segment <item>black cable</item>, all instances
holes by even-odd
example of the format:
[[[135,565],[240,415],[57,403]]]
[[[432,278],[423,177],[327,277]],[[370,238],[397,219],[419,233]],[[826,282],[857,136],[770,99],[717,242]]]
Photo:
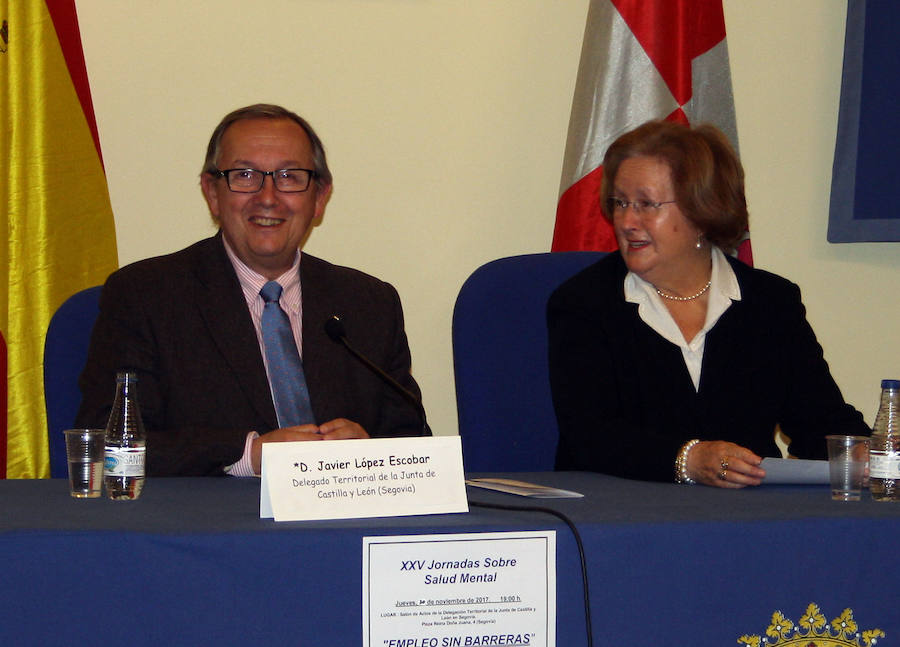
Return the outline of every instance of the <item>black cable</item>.
[[[593,647],[589,586],[584,547],[579,533],[574,523],[564,514],[554,509],[542,507],[518,506],[485,503],[469,500],[470,506],[501,510],[532,512],[542,512],[555,516],[568,525],[572,532],[578,549],[582,572],[587,642],[588,647]]]

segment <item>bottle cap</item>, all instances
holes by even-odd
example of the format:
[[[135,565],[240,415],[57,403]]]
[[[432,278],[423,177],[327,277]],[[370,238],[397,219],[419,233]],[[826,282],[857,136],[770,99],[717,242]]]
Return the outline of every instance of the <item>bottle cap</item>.
[[[895,390],[900,389],[900,380],[892,379],[884,379],[881,383],[881,389],[893,389]]]

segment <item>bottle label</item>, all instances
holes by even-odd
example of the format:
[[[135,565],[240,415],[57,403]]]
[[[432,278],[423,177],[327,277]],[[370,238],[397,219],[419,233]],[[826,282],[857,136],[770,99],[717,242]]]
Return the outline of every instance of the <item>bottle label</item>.
[[[883,453],[870,452],[869,461],[869,472],[870,478],[893,479],[900,479],[900,453],[895,452]]]
[[[105,447],[104,472],[104,476],[123,477],[131,476],[142,477],[145,475],[145,467],[146,447]]]

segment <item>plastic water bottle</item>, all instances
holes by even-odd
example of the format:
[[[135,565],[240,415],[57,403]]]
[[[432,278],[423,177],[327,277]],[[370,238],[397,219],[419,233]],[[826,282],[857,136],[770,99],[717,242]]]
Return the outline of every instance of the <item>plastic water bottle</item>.
[[[869,455],[870,491],[875,501],[900,501],[900,380],[885,379],[881,383],[882,390],[879,409],[876,417],[870,442]]]
[[[115,398],[105,435],[104,480],[108,497],[115,500],[133,500],[140,496],[145,478],[146,433],[141,419],[136,390],[137,380],[136,373],[129,371],[117,372]]]

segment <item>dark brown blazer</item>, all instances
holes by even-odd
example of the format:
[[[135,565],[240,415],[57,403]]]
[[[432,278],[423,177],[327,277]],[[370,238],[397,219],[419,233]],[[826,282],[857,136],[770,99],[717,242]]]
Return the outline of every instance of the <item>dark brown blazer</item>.
[[[175,253],[134,263],[112,274],[104,286],[87,362],[80,380],[82,401],[77,421],[79,427],[104,427],[112,406],[117,368],[128,367],[137,370],[139,401],[148,436],[148,475],[215,475],[240,458],[248,430],[264,433],[278,427],[276,416],[258,342],[240,285],[219,234]],[[399,297],[393,286],[356,270],[335,265],[304,253],[300,265],[303,313],[303,360],[313,411],[319,423],[342,417],[359,423],[371,436],[421,435],[423,426],[415,409],[324,333],[324,322],[334,314],[342,317],[349,341],[416,396],[421,393],[410,373],[410,356]]]
[[[612,253],[557,288],[548,303],[550,382],[560,433],[556,469],[596,471],[633,478],[668,481],[674,478],[674,462],[679,449],[689,439],[733,441],[763,456],[781,456],[773,438],[776,423],[791,438],[790,453],[801,458],[825,458],[825,434],[869,434],[860,412],[845,403],[823,357],[823,351],[806,319],[798,286],[784,279],[729,258],[741,289],[742,299],[733,303],[706,336],[699,391],[695,390],[679,348],[656,333],[639,317],[637,304],[625,302],[623,284],[627,269],[619,253]]]

